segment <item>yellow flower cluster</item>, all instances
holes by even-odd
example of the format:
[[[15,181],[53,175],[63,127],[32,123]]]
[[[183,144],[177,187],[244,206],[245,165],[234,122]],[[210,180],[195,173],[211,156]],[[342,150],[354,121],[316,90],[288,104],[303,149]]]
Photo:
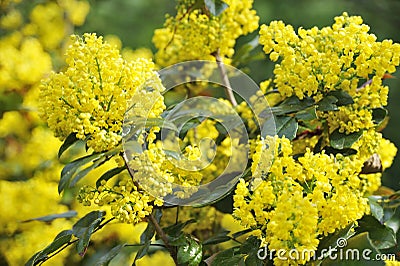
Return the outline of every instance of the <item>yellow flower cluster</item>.
[[[156,200],[145,192],[139,190],[130,177],[125,176],[123,180],[119,181],[117,185],[110,187],[106,185],[106,181],[102,181],[102,184],[96,189],[89,186],[83,186],[80,190],[77,200],[85,205],[90,206],[92,202],[98,206],[109,205],[111,208],[111,214],[121,222],[132,224],[136,224],[140,222],[152,212],[154,205],[162,206],[163,202],[159,200]]]
[[[274,83],[281,96],[286,97],[295,95],[301,99],[305,97],[312,97],[317,101],[321,100],[329,91],[342,90],[348,93],[353,99],[355,103],[344,106],[340,106],[338,111],[318,112],[319,117],[327,119],[331,132],[338,128],[341,133],[345,132],[347,134],[374,127],[374,123],[372,115],[372,109],[387,105],[388,87],[381,84],[385,73],[393,73],[399,64],[400,56],[400,44],[394,43],[390,40],[376,41],[377,37],[369,32],[369,26],[363,24],[362,18],[358,16],[349,16],[346,12],[343,15],[335,18],[335,22],[332,26],[319,29],[315,27],[308,30],[299,27],[297,34],[291,25],[286,25],[281,21],[274,21],[268,25],[262,25],[260,32],[260,42],[264,47],[264,51],[269,54],[272,61],[277,61],[281,59],[275,66],[274,72],[275,76]]]
[[[359,81],[371,79],[373,77],[382,78],[386,72],[393,73],[399,64],[400,52],[400,44],[393,44],[391,40],[385,40],[377,43],[375,35],[368,33],[369,27],[363,23],[362,18],[357,16],[349,16],[346,12],[343,15],[335,18],[335,22],[332,26],[319,29],[317,27],[307,30],[300,28],[297,35],[292,26],[286,25],[281,21],[272,21],[269,26],[262,25],[260,32],[260,42],[264,47],[264,51],[269,54],[272,61],[276,61],[281,58],[280,64],[276,64],[274,72],[275,76],[274,82],[280,93],[285,96],[296,95],[301,99],[307,96],[315,96],[331,90],[342,89],[354,95],[357,89]]]
[[[331,233],[361,218],[364,214],[369,212],[368,202],[366,197],[379,187],[380,175],[360,175],[365,160],[375,153],[385,153],[385,165],[390,166],[396,151],[395,147],[378,133],[371,131],[371,133],[365,133],[361,139],[352,146],[359,153],[346,157],[340,154],[335,155],[328,155],[323,152],[319,153],[312,153],[308,147],[302,156],[295,159],[293,155],[293,144],[286,138],[269,137],[257,141],[252,157],[253,161],[252,167],[253,179],[249,181],[241,180],[237,186],[234,197],[234,215],[244,227],[262,230],[261,238],[265,241],[269,249],[283,249],[288,251],[294,249],[300,252],[304,250],[316,250],[321,236]],[[304,264],[314,254],[309,254],[310,257],[295,262]],[[281,265],[288,265],[276,259],[274,264]],[[275,157],[272,158],[270,149],[274,150]],[[379,149],[386,146],[387,152]]]
[[[153,42],[158,50],[156,54],[156,62],[161,66],[166,66],[183,61],[203,59],[214,60],[213,53],[219,51],[221,57],[231,58],[234,52],[233,48],[238,37],[252,32],[258,28],[258,22],[259,18],[256,13],[252,8],[253,0],[246,0],[242,1],[230,0],[224,1],[230,6],[218,16],[212,15],[204,6],[200,7],[196,7],[196,1],[192,0],[180,1],[176,17],[168,17],[162,29],[157,29],[154,34]]]
[[[87,139],[87,145],[95,151],[109,150],[117,146],[122,139],[121,134],[122,123],[128,106],[135,106],[130,111],[134,116],[153,118],[159,116],[165,108],[161,93],[164,89],[157,75],[153,70],[155,65],[150,61],[143,59],[139,59],[133,62],[128,62],[122,59],[117,49],[108,44],[103,42],[102,37],[98,37],[94,34],[86,34],[82,37],[72,36],[72,42],[66,53],[66,62],[68,66],[64,72],[54,73],[45,81],[41,88],[42,105],[40,109],[42,118],[46,121],[57,137],[64,138],[75,132],[78,139]]]

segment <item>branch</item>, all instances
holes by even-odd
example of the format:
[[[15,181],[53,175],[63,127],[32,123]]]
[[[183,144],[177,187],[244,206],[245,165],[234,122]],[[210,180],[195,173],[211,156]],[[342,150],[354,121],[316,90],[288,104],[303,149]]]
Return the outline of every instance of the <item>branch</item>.
[[[215,57],[218,68],[219,69],[223,84],[225,88],[225,92],[229,100],[232,104],[234,107],[238,105],[233,93],[231,85],[227,75],[225,66],[223,63],[219,53],[219,48],[217,51],[213,53],[214,58]]]
[[[166,248],[167,248],[176,265],[178,265],[177,257],[177,253],[174,247],[172,247],[169,243],[167,236],[160,226],[156,219],[155,218],[151,213],[148,217],[150,222],[152,223],[154,227],[157,234],[164,243]]]

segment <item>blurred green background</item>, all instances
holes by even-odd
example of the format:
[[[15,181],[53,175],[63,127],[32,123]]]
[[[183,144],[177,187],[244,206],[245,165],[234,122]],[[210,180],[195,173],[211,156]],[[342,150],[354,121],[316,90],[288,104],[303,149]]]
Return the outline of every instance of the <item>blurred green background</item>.
[[[260,23],[268,23],[272,20],[283,20],[286,24],[291,24],[296,28],[301,26],[307,28],[314,26],[321,27],[331,25],[334,17],[340,15],[345,11],[352,15],[361,15],[365,23],[371,26],[370,32],[374,33],[380,39],[392,39],[396,42],[400,42],[399,30],[400,26],[400,0],[308,0],[288,0],[284,1],[274,0],[254,0],[254,6],[260,17]],[[155,50],[151,40],[154,29],[162,27],[166,13],[174,14],[174,8],[177,1],[171,0],[90,0],[91,11],[84,26],[75,30],[80,33],[87,32],[96,32],[102,35],[112,34],[118,36],[122,41],[124,46],[133,48],[146,47]],[[389,124],[383,133],[385,137],[393,141],[400,148],[400,91],[400,70],[395,79],[387,80],[386,84],[390,86],[389,103],[388,107],[390,118]],[[250,76],[257,82],[267,79],[271,76],[272,64],[266,59],[262,62],[255,62],[250,65]],[[398,154],[392,167],[388,169],[383,178],[384,184],[396,189],[400,189],[400,158]],[[238,41],[238,45],[249,40],[257,34],[255,33]]]

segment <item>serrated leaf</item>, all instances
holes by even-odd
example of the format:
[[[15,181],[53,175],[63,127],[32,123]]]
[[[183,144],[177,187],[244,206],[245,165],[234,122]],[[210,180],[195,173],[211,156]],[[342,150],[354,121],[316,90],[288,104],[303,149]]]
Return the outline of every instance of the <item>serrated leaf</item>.
[[[391,229],[380,223],[377,219],[370,215],[367,215],[358,221],[359,222],[359,226],[357,229],[358,232],[369,232],[369,238],[374,246],[379,249],[385,249],[390,248],[396,245],[396,239],[395,232]]]
[[[21,222],[39,221],[46,222],[50,222],[56,219],[61,218],[71,218],[76,216],[77,214],[77,212],[73,210],[58,214],[54,214],[38,217],[25,220]]]
[[[320,111],[334,111],[338,110],[337,104],[338,100],[335,96],[329,95],[331,96],[326,96],[321,100],[317,103],[317,110]]]
[[[336,129],[335,131],[330,134],[330,144],[333,148],[338,149],[351,148],[351,147],[355,142],[359,140],[363,133],[360,129],[360,131],[348,134],[342,133],[339,132],[339,129]]]
[[[328,94],[327,92],[327,96],[334,96],[337,100],[336,105],[338,106],[342,106],[347,105],[355,103],[354,102],[353,98],[346,92],[342,90],[336,90],[332,91],[331,90]]]
[[[297,131],[298,127],[298,124],[295,118],[287,116],[277,116],[275,117],[276,129],[276,133],[279,137],[283,137],[284,136],[290,140],[293,140],[296,136]]]
[[[193,239],[189,237],[187,237],[186,241],[186,245],[182,245],[178,247],[177,258],[178,263],[181,264],[187,263],[187,265],[192,266],[199,265],[201,261],[202,257],[202,246],[197,242]]]
[[[111,250],[101,257],[100,258],[100,259],[96,261],[95,266],[108,266],[112,259],[115,258],[122,249],[127,244],[120,244],[111,249]]]
[[[120,173],[125,170],[126,170],[126,167],[124,166],[122,167],[117,167],[109,170],[102,175],[96,182],[96,186],[97,188],[101,185],[101,181],[105,180],[106,181],[107,181],[116,175]]]
[[[63,153],[70,147],[79,140],[76,136],[76,133],[73,132],[65,139],[58,152],[58,158],[60,158]]]
[[[218,16],[225,10],[229,7],[228,4],[227,4],[221,0],[204,0],[205,5],[212,15],[217,16]]]

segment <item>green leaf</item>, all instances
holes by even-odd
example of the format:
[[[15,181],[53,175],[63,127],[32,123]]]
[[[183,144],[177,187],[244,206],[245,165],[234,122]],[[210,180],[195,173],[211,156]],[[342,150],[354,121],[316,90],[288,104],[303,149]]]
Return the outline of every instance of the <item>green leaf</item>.
[[[353,104],[354,102],[353,98],[346,92],[342,90],[337,90],[333,91],[329,91],[331,92],[327,93],[327,96],[334,96],[337,100],[336,104],[337,106],[341,106],[346,105]]]
[[[315,101],[311,98],[307,97],[302,100],[301,100],[296,96],[291,96],[285,100],[277,106],[273,107],[271,107],[271,110],[274,115],[280,115],[287,114],[303,110],[313,105]]]
[[[46,222],[50,222],[56,219],[61,218],[71,218],[76,216],[77,214],[77,212],[73,210],[58,214],[56,214],[48,215],[35,218],[33,218],[26,220],[25,220],[21,222],[39,221]]]
[[[372,243],[376,248],[381,249],[385,249],[390,248],[396,245],[396,239],[395,232],[391,229],[382,224],[376,219],[372,215],[367,215],[359,220],[359,227],[357,228],[357,232],[369,232],[369,237]]]
[[[202,243],[204,247],[204,245],[213,245],[229,241],[232,239],[231,237],[227,235],[230,232],[228,231],[224,231],[215,235],[210,238],[209,238]]]
[[[252,253],[246,257],[245,261],[245,265],[248,266],[262,266],[264,265],[264,261],[260,259],[257,253]]]
[[[187,236],[186,240],[186,244],[178,247],[177,258],[179,264],[181,264],[188,263],[186,264],[190,266],[193,265],[199,265],[201,261],[202,257],[202,247],[198,242],[193,239]]]
[[[61,173],[61,178],[58,187],[58,193],[60,193],[69,185],[70,181],[73,176],[79,169],[81,167],[86,164],[103,156],[103,154],[101,153],[96,153],[94,154],[88,155],[77,159],[66,165],[63,169]]]
[[[72,231],[70,230],[65,230],[61,232],[55,237],[54,241],[41,251],[33,255],[28,261],[25,265],[35,265],[39,262],[46,258],[47,256],[61,248],[65,245],[71,240],[72,236]]]
[[[295,115],[298,120],[306,121],[310,121],[316,119],[317,117],[316,111],[316,107],[314,106],[307,108],[296,113],[296,115]]]
[[[236,239],[237,238],[250,232],[252,232],[252,230],[250,229],[246,229],[241,231],[240,231],[233,234],[232,233],[232,238]]]
[[[134,266],[136,261],[137,260],[145,256],[147,253],[149,249],[151,242],[152,241],[147,241],[147,243],[146,241],[137,252],[134,260]]]
[[[121,244],[119,245],[118,245],[113,248],[99,259],[100,260],[96,261],[95,266],[108,266],[112,259],[118,255],[118,254],[121,250],[126,244]]]
[[[204,120],[204,118],[200,118],[202,117],[198,118],[193,118],[188,121],[184,124],[182,126],[179,130],[179,137],[180,139],[184,139],[190,129],[194,128],[201,124]]]
[[[357,150],[351,148],[337,149],[327,146],[322,150],[324,150],[326,154],[330,155],[330,154],[334,155],[338,154],[342,154],[343,156],[347,156],[357,154]]]
[[[337,247],[338,239],[342,238],[343,239],[348,239],[355,234],[353,229],[355,225],[354,226],[354,222],[342,229],[338,230],[337,230],[333,233],[326,236],[320,241],[318,248],[318,251],[320,254],[323,249],[335,248]]]
[[[317,103],[317,110],[320,111],[334,111],[338,110],[337,104],[338,100],[335,96],[325,96],[324,98]]]
[[[383,122],[386,117],[388,113],[387,109],[383,108],[376,108],[372,110],[372,118],[375,124],[379,125],[382,121]]]
[[[221,0],[204,0],[205,5],[212,15],[217,16],[218,16],[225,10],[229,7],[228,4],[227,4]]]
[[[211,266],[229,265],[232,266],[239,265],[240,262],[244,260],[243,259],[245,255],[241,254],[235,254],[236,247],[235,247],[228,249],[218,253],[212,260],[211,262]]]
[[[143,244],[144,244],[152,239],[155,233],[155,228],[151,222],[148,222],[146,229],[143,232],[140,237],[140,243]]]
[[[66,187],[71,187],[77,183],[81,179],[85,176],[92,170],[96,168],[102,164],[105,163],[108,158],[116,154],[120,151],[120,146],[114,149],[106,152],[98,153],[91,154],[77,159],[65,165],[61,173],[60,181],[58,187],[58,192],[61,193]],[[80,168],[91,162],[93,163],[84,169],[80,171]]]
[[[262,241],[255,236],[251,236],[246,239],[246,241],[241,245],[240,249],[240,253],[245,254],[257,253],[259,249]]]
[[[92,234],[95,230],[101,223],[104,218],[105,212],[101,211],[92,211],[76,222],[73,226],[72,231],[75,236],[79,239],[77,243],[77,250],[79,254],[79,255],[83,256],[86,252],[87,246],[89,245],[90,239]]]
[[[382,206],[378,203],[378,199],[379,201],[380,197],[375,196],[371,196],[367,199],[369,199],[370,210],[373,217],[374,216],[377,220],[382,222],[383,217],[384,215],[384,211]]]
[[[342,133],[339,132],[339,129],[336,129],[335,131],[330,134],[330,144],[333,148],[338,149],[340,149],[351,148],[352,144],[359,140],[363,133],[362,130],[352,133],[348,134]]]
[[[76,136],[76,133],[73,132],[65,139],[58,152],[58,158],[60,158],[63,153],[71,146],[79,140]]]
[[[105,180],[106,181],[107,181],[116,175],[120,173],[125,170],[126,170],[126,167],[124,166],[122,167],[117,167],[109,170],[102,175],[96,182],[96,186],[97,188],[101,185],[101,181]]]
[[[164,228],[163,229],[165,233],[171,236],[177,236],[180,234],[184,227],[185,227],[190,224],[195,223],[196,223],[196,221],[195,219],[191,219],[184,222],[180,222],[176,224],[174,224]]]
[[[79,238],[82,236],[88,227],[94,224],[97,224],[99,220],[103,220],[105,215],[105,211],[92,211],[77,221],[73,226],[72,230],[74,235]]]
[[[284,136],[290,140],[293,140],[296,136],[297,131],[298,127],[298,124],[295,118],[286,116],[276,116],[275,119],[276,129],[276,133],[279,137],[283,137]]]

